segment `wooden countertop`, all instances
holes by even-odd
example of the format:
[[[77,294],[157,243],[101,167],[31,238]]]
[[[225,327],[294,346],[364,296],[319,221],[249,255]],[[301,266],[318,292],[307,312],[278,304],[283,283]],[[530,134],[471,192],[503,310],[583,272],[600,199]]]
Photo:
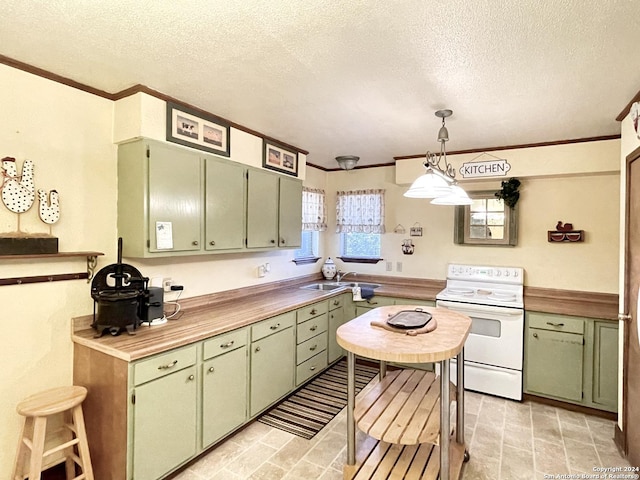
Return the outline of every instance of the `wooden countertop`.
[[[116,337],[105,333],[101,338],[94,338],[96,332],[91,326],[93,319],[91,315],[74,319],[72,337],[73,342],[78,343],[129,362],[212,337],[225,332],[244,327],[253,323],[347,292],[346,288],[329,291],[318,291],[301,289],[297,285],[267,293],[245,296],[238,299],[192,309],[185,309],[183,315],[176,320],[170,320],[164,325],[148,327],[142,326],[135,330],[135,335],[128,335],[125,331]]]
[[[379,307],[371,310],[339,327],[337,331],[337,343],[345,349],[358,355],[377,360],[407,363],[435,362],[454,357],[460,352],[468,336],[471,326],[471,320],[468,316],[442,308],[413,306],[430,312],[437,321],[437,328],[431,332],[414,336],[410,336],[400,332],[394,332],[378,327],[371,326],[371,321],[385,322],[389,316],[412,307],[403,305]]]

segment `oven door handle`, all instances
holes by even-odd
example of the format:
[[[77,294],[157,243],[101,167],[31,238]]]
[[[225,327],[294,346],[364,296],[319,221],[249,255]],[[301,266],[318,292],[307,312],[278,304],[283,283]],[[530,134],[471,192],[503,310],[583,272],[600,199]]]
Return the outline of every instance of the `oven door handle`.
[[[501,315],[517,316],[522,315],[523,311],[522,309],[507,307],[498,307],[485,305],[469,304],[465,304],[457,302],[451,302],[444,300],[438,300],[436,306],[448,308],[454,311],[467,312],[474,314],[491,313],[495,313]]]

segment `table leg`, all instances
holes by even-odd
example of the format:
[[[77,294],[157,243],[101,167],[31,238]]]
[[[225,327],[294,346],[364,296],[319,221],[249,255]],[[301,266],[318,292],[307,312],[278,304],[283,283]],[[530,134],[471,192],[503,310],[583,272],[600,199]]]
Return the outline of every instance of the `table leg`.
[[[387,362],[382,360],[380,360],[379,378],[381,382],[386,375],[387,371]]]
[[[449,450],[450,422],[450,362],[448,358],[440,362],[440,439],[440,479],[450,479]]]
[[[456,401],[457,405],[456,410],[457,410],[456,427],[456,441],[460,444],[464,444],[464,349],[463,347],[457,357],[457,390]]]
[[[355,465],[355,419],[354,415],[355,403],[355,354],[351,352],[347,352],[347,392],[348,396],[347,401],[347,465]]]

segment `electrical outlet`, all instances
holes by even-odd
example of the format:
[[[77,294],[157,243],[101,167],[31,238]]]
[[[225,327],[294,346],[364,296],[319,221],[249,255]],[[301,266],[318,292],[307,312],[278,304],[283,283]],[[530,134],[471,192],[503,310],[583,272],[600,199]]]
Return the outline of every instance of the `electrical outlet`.
[[[171,278],[163,278],[162,281],[163,288],[164,292],[169,292],[171,291],[171,287],[173,283]]]
[[[402,272],[402,262],[396,262],[396,268],[397,272]]]
[[[392,263],[391,261],[387,261],[386,264],[386,271],[392,271]]]
[[[265,267],[264,265],[260,265],[257,269],[257,274],[259,278],[264,277],[266,273],[265,271]]]

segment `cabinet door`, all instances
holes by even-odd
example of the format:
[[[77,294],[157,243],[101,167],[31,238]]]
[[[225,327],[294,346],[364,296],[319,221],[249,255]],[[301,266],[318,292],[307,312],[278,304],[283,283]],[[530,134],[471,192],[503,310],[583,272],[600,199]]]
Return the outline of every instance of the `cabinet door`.
[[[144,384],[135,388],[135,402],[133,406],[133,479],[138,480],[155,480],[178,466],[196,454],[196,439],[197,417],[196,411],[197,397],[196,365],[190,367]]]
[[[575,401],[581,401],[583,389],[583,335],[530,328],[527,331],[527,344],[525,364],[526,372],[526,390],[531,393],[538,393]]]
[[[203,364],[203,402],[202,425],[202,448],[207,447],[245,422],[247,413],[247,350],[245,346],[216,357]]]
[[[302,218],[302,181],[290,178],[280,177],[279,202],[279,246],[288,248],[292,247],[299,248],[301,244]]]
[[[205,158],[205,249],[211,251],[218,250],[241,249],[244,243],[245,199],[245,169],[242,165],[212,158]]]
[[[199,155],[185,150],[173,148],[160,144],[154,143],[149,146],[148,171],[148,181],[149,189],[148,208],[149,248],[150,252],[175,251],[200,251],[202,210],[201,205],[201,171]],[[168,245],[159,245],[157,232],[160,228],[170,241]],[[168,224],[171,229],[171,235],[167,234]],[[157,222],[167,222],[164,226]]]
[[[345,322],[345,316],[344,307],[340,307],[329,312],[328,345],[328,362],[331,363],[340,358],[344,353],[341,347],[338,345],[336,337],[336,332],[339,326]]]
[[[593,376],[593,386],[592,401],[613,409],[617,409],[618,377],[618,325],[612,322],[601,322],[595,321],[594,326]]]
[[[250,413],[252,417],[291,391],[294,385],[295,365],[295,329],[291,327],[257,341],[251,343],[251,374]]]
[[[278,233],[277,226],[278,204],[278,176],[250,168],[248,172],[247,195],[247,248],[276,248]]]

